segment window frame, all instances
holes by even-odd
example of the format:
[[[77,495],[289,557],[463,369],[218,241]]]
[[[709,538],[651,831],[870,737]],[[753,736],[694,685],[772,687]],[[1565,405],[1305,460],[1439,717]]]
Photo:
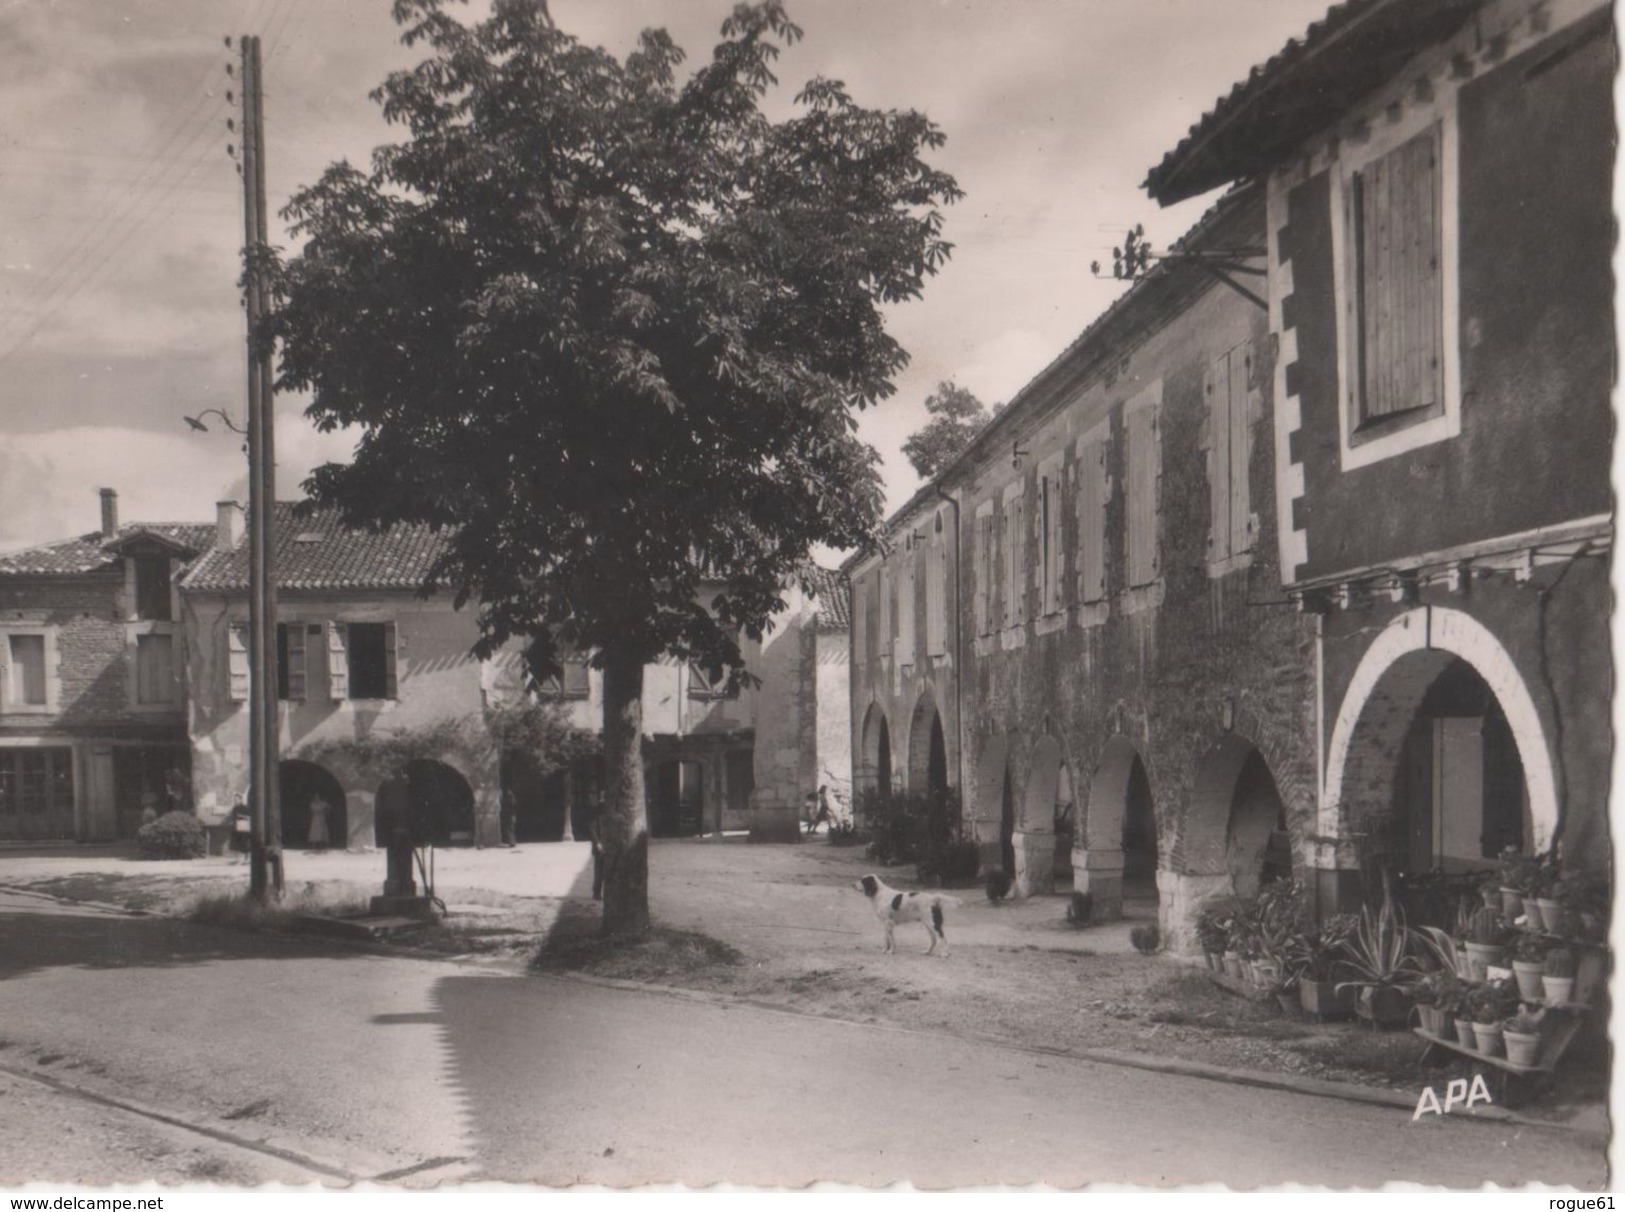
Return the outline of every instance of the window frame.
[[[184,646],[178,629],[171,623],[150,621],[127,624],[126,631],[129,664],[127,703],[134,710],[144,712],[174,711],[184,706]],[[170,696],[161,700],[150,700],[142,698],[142,673],[141,669],[143,641],[149,641],[162,636],[169,641]]]
[[[1343,140],[1331,176],[1331,233],[1337,345],[1338,416],[1341,469],[1349,471],[1460,435],[1461,377],[1459,300],[1459,182],[1457,112],[1453,90],[1432,107],[1407,107],[1397,121],[1371,121],[1369,135],[1362,141]],[[1365,367],[1363,344],[1356,321],[1360,275],[1353,208],[1356,185],[1372,165],[1429,130],[1436,130],[1435,147],[1438,176],[1440,403],[1405,409],[1368,419],[1363,414],[1364,402],[1360,387]]]
[[[60,709],[60,683],[56,628],[47,624],[19,622],[0,626],[0,715],[55,715]],[[12,694],[16,678],[12,656],[11,639],[15,636],[42,638],[44,700],[38,703],[12,702]]]
[[[396,625],[390,621],[360,619],[343,621],[337,624],[344,631],[345,698],[354,701],[396,701],[398,697],[398,659],[396,655],[398,636]],[[355,635],[353,629],[358,627],[381,629],[381,651],[382,665],[378,672],[382,681],[380,694],[356,694]]]
[[[1150,589],[1161,583],[1163,576],[1161,541],[1161,481],[1163,460],[1161,424],[1162,382],[1159,378],[1129,400],[1123,407],[1124,439],[1124,584],[1127,591]],[[1140,471],[1146,482],[1149,534],[1140,536],[1136,522],[1137,511],[1134,490],[1140,458],[1145,460],[1146,466]],[[1142,538],[1147,545],[1145,568],[1138,563],[1136,537]],[[1135,437],[1137,429],[1143,429],[1146,444],[1143,455]]]

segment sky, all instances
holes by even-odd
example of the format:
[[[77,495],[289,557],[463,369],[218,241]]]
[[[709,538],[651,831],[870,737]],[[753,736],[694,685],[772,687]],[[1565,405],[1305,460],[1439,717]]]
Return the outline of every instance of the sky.
[[[241,423],[246,409],[243,315],[236,285],[243,228],[241,189],[232,160],[227,35],[259,34],[264,49],[267,186],[273,211],[338,158],[364,164],[375,146],[398,139],[366,94],[389,72],[420,57],[400,44],[387,0],[0,0],[0,551],[88,532],[99,524],[99,488],[116,488],[123,520],[210,521],[215,501],[246,496],[241,442],[209,417],[210,433],[193,432],[181,419],[217,407]],[[946,213],[953,258],[918,300],[890,310],[887,322],[912,357],[892,399],[862,415],[860,434],[881,452],[891,509],[919,486],[899,447],[924,421],[923,399],[949,378],[991,403],[1009,400],[1124,289],[1089,272],[1136,222],[1160,248],[1191,226],[1212,197],[1161,210],[1139,188],[1147,171],[1224,92],[1326,12],[1323,0],[792,0],[788,10],[806,36],[779,60],[780,107],[814,74],[843,79],[859,104],[923,110],[948,136],[933,161],[956,176],[966,196]],[[624,56],[643,27],[664,25],[694,63],[706,60],[732,0],[551,0],[560,27]],[[349,455],[351,437],[318,434],[303,416],[304,400],[289,395],[276,400],[278,496],[292,499],[312,466]],[[292,248],[274,220],[271,241]]]

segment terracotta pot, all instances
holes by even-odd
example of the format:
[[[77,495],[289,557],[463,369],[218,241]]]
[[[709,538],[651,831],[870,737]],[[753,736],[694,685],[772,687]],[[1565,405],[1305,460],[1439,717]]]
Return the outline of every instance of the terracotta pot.
[[[1542,922],[1543,929],[1548,933],[1558,933],[1562,930],[1563,913],[1561,904],[1556,900],[1548,898],[1536,898],[1536,902]]]
[[[1503,1029],[1502,1035],[1507,1059],[1513,1063],[1526,1066],[1534,1066],[1537,1062],[1540,1039],[1539,1033],[1527,1034]]]
[[[1486,1024],[1474,1022],[1473,1027],[1478,1050],[1487,1056],[1501,1056],[1504,1051],[1503,1029],[1499,1023]]]
[[[1539,908],[1538,902],[1530,898],[1526,898],[1524,902],[1524,911],[1527,927],[1536,930],[1544,930],[1544,924]]]
[[[1519,989],[1520,998],[1526,1002],[1542,1000],[1543,962],[1536,962],[1514,960],[1512,965]]]
[[[1410,998],[1401,990],[1391,987],[1367,987],[1359,991],[1356,1005],[1359,1016],[1379,1026],[1400,1026],[1405,1024],[1409,1017],[1411,1006]]]
[[[1469,941],[1465,945],[1467,952],[1471,979],[1478,981],[1487,980],[1487,968],[1492,965],[1504,966],[1506,950],[1505,946],[1479,944]]]
[[[1470,1018],[1462,1017],[1457,1017],[1453,1020],[1458,1041],[1467,1047],[1477,1049],[1477,1044],[1473,1023]]]
[[[1515,921],[1524,911],[1524,896],[1520,890],[1502,887],[1500,893],[1502,914],[1509,921]]]
[[[1354,1013],[1356,992],[1352,987],[1338,990],[1336,982],[1299,980],[1299,1003],[1305,1013],[1321,1019],[1337,1017],[1348,1017]]]
[[[1574,978],[1563,978],[1545,975],[1542,981],[1543,985],[1544,999],[1549,1005],[1562,1005],[1569,1004],[1572,998]]]
[[[1422,1029],[1430,1034],[1441,1037],[1445,1031],[1448,1019],[1445,1013],[1433,1005],[1418,1005],[1416,1008]]]

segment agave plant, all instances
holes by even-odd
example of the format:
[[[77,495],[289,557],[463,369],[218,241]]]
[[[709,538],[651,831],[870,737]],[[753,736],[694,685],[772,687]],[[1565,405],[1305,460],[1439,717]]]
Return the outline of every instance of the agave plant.
[[[1451,973],[1461,980],[1470,980],[1471,976],[1465,957],[1458,951],[1456,939],[1438,927],[1428,926],[1411,932],[1413,938],[1421,944],[1426,958],[1435,962],[1440,969]]]
[[[1426,970],[1411,948],[1413,933],[1405,924],[1403,913],[1397,908],[1386,887],[1382,903],[1375,912],[1369,905],[1364,907],[1355,934],[1345,945],[1346,957],[1343,964],[1353,978],[1340,983],[1338,988],[1406,988],[1422,976]]]

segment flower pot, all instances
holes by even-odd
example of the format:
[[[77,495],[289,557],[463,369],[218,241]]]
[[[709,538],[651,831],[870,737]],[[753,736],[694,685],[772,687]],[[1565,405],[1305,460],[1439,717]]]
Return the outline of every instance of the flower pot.
[[[1509,921],[1515,921],[1524,911],[1524,896],[1520,890],[1502,887],[1500,893],[1502,914]]]
[[[1242,962],[1238,954],[1234,952],[1225,952],[1223,956],[1223,971],[1233,979],[1241,979],[1243,975]]]
[[[1416,1008],[1422,1029],[1432,1035],[1439,1036],[1444,1035],[1448,1018],[1443,1011],[1433,1005],[1418,1005]]]
[[[1557,933],[1561,931],[1563,918],[1562,905],[1554,899],[1546,898],[1535,898],[1544,931],[1548,933]]]
[[[1483,906],[1499,911],[1502,904],[1499,887],[1484,886],[1479,889]]]
[[[1476,981],[1483,981],[1487,979],[1487,968],[1492,965],[1504,966],[1506,950],[1505,946],[1479,944],[1469,941],[1464,944],[1467,950],[1470,978]]]
[[[1526,1034],[1503,1029],[1502,1035],[1507,1059],[1514,1064],[1532,1066],[1536,1065],[1540,1039],[1539,1033]]]
[[[1477,1043],[1477,1050],[1488,1056],[1501,1056],[1504,1050],[1503,1030],[1499,1023],[1487,1024],[1474,1022],[1473,1028]]]
[[[1520,998],[1525,1002],[1539,1001],[1542,997],[1543,963],[1538,961],[1528,961],[1514,960],[1512,965],[1518,986]]]
[[[1359,991],[1356,1004],[1356,1010],[1360,1017],[1380,1027],[1405,1025],[1409,1017],[1412,1002],[1402,990],[1392,987],[1365,987]]]
[[[1543,979],[1544,1000],[1550,1005],[1562,1005],[1569,1004],[1572,997],[1574,978],[1564,978],[1545,975]]]
[[[1336,982],[1299,980],[1299,999],[1303,1012],[1320,1019],[1353,1015],[1356,992],[1352,987],[1338,990]]]
[[[1457,1039],[1465,1046],[1471,1048],[1478,1048],[1472,1019],[1464,1017],[1456,1017],[1453,1021],[1455,1026]]]
[[[1524,903],[1524,912],[1526,924],[1529,928],[1536,930],[1544,930],[1543,919],[1539,909],[1538,902],[1532,898],[1525,898]]]

